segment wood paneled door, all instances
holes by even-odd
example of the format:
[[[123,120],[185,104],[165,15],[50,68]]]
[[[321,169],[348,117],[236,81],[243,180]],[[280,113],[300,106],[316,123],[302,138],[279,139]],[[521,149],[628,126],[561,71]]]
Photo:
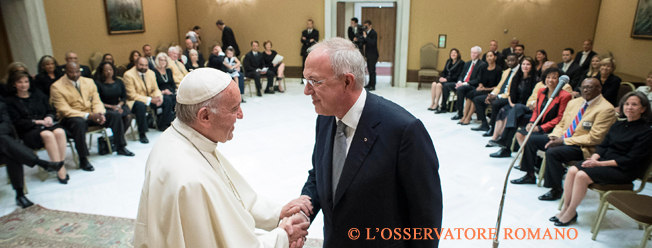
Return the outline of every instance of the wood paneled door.
[[[379,62],[393,62],[395,49],[396,35],[396,24],[397,22],[396,7],[361,7],[361,18],[360,22],[361,24],[366,20],[370,20],[372,23],[372,27],[378,34],[378,41]]]

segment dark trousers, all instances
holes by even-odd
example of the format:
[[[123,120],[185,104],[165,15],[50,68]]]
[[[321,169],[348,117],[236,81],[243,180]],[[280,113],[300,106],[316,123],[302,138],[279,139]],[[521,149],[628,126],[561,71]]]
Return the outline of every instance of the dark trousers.
[[[459,86],[456,90],[457,97],[457,101],[456,106],[457,106],[458,116],[462,117],[463,115],[464,105],[466,97],[467,94],[471,92],[475,89],[473,86],[468,85]]]
[[[147,109],[145,104],[144,103],[139,101],[135,101],[132,107],[131,112],[135,115],[139,134],[145,134],[148,130],[148,126],[146,118],[146,113]]]
[[[246,76],[249,78],[253,78],[256,86],[256,90],[260,91],[262,87],[261,81],[260,81],[262,74],[261,76],[260,72],[252,71],[254,72],[247,72]],[[264,75],[266,76],[267,80],[267,85],[266,89],[268,89],[272,88],[273,91],[273,89],[274,79],[276,75],[271,71],[268,70]]]
[[[176,104],[176,95],[163,95],[163,102],[159,107],[154,104],[150,103],[150,108],[156,112],[154,113],[158,113],[158,108],[162,109],[161,114],[157,114],[157,125],[158,129],[162,131],[168,128],[171,124],[175,117],[174,108]]]
[[[526,106],[522,104],[515,104],[513,108],[509,112],[505,120],[505,128],[503,132],[500,137],[501,142],[505,142],[504,143],[508,149],[511,147],[513,139],[519,127],[527,125],[531,116],[532,111]]]
[[[443,110],[449,109],[448,108],[447,104],[450,94],[451,91],[455,91],[455,88],[456,82],[446,82],[442,83],[442,103],[441,105]],[[459,96],[458,99],[459,101]]]
[[[0,163],[4,163],[13,188],[22,195],[24,182],[24,174],[22,166],[24,164],[33,167],[38,158],[31,149],[25,146],[15,139],[8,135],[0,135]]]
[[[495,127],[495,123],[497,118],[497,116],[501,108],[502,108],[506,105],[509,105],[509,100],[505,98],[506,99],[500,99],[496,98],[491,104],[491,109],[492,113],[491,114],[491,118],[490,123],[489,123],[491,127]]]
[[[375,87],[376,83],[376,63],[378,62],[378,58],[376,56],[375,58],[371,57],[372,58],[367,58],[367,66],[369,74],[369,81],[368,86],[371,87]]]
[[[122,110],[123,110],[122,114],[121,114],[115,110],[111,109],[106,109],[107,112],[114,112],[119,115],[121,116],[123,122],[124,132],[126,133],[127,130],[131,124],[132,116],[130,115],[131,111],[128,106],[128,105],[124,104],[126,105],[122,105]]]
[[[467,94],[467,97],[471,99],[476,109],[476,111],[477,119],[481,121],[482,122],[482,126],[487,127],[488,127],[488,123],[487,122],[485,113],[486,111],[487,104],[485,104],[485,100],[487,96],[489,93],[489,91],[476,91],[474,90]]]
[[[523,152],[522,159],[520,165],[520,170],[527,172],[530,174],[534,173],[534,168],[537,161],[537,156],[536,154],[538,150],[546,150],[545,146],[550,140],[547,135],[540,135],[535,136],[531,136],[528,141],[525,145]]]
[[[243,76],[242,72],[238,71],[238,83],[240,91],[241,96],[243,94],[244,94],[245,87],[244,82],[244,74]]]
[[[564,162],[575,161],[579,161],[584,159],[583,152],[579,146],[562,145],[564,146],[561,146],[550,148],[546,151],[546,169],[544,173],[544,187],[549,188],[562,188],[562,178],[565,172],[565,169],[562,164]]]
[[[64,118],[61,120],[61,124],[70,132],[75,143],[75,147],[78,153],[80,158],[86,158],[89,154],[88,148],[85,140],[87,131],[89,126],[101,126],[112,129],[114,140],[116,144],[116,148],[120,149],[127,145],[124,136],[124,128],[121,116],[116,112],[105,112],[106,121],[101,125],[93,121],[84,119],[80,117]]]

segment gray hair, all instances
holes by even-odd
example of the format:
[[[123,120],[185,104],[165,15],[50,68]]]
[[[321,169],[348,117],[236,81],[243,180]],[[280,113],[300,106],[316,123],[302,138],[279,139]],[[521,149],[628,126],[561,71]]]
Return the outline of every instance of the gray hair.
[[[220,91],[220,93],[205,101],[195,104],[182,104],[177,102],[175,108],[176,116],[178,120],[187,125],[193,125],[197,120],[197,115],[200,110],[205,107],[210,111],[214,113],[218,113],[218,104],[223,94]]]
[[[194,55],[192,54],[197,55],[198,55],[198,54],[197,50],[193,49],[189,50],[189,55]]]
[[[482,48],[479,46],[475,46],[471,48],[471,51],[472,53],[475,49],[478,53],[482,53]]]
[[[177,46],[170,46],[168,49],[168,53],[170,52],[174,52],[179,53],[180,51]]]
[[[166,68],[167,66],[167,61],[169,58],[167,55],[167,54],[160,52],[162,53],[158,53],[156,57],[154,63],[155,61],[155,65],[158,69],[159,66],[160,68],[159,59],[162,57],[166,59]]]
[[[357,89],[363,89],[366,80],[365,75],[365,62],[364,58],[355,45],[349,40],[337,37],[333,37],[319,42],[308,49],[308,53],[309,53],[317,49],[322,49],[329,54],[330,64],[335,76],[340,76],[350,72],[354,75]]]

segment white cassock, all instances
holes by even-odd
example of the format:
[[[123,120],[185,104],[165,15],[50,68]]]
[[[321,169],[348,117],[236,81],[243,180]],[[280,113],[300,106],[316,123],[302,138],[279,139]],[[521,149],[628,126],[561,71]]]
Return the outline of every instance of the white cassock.
[[[237,248],[260,247],[289,247],[288,237],[284,230],[277,227],[282,206],[256,194],[247,182],[217,150],[217,145],[187,125],[175,120],[169,128],[159,137],[148,158],[135,231],[135,247],[150,247],[154,248],[165,247],[232,247]],[[255,234],[255,228],[267,230],[264,234]]]

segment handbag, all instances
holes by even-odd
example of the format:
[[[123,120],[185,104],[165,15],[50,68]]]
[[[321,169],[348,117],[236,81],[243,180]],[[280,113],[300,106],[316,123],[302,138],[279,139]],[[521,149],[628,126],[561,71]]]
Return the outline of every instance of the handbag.
[[[109,154],[109,150],[105,139],[104,137],[99,137],[97,141],[98,143],[98,154],[100,155],[104,155]],[[111,146],[112,151],[116,151],[116,147],[113,136],[110,136],[109,139]]]

